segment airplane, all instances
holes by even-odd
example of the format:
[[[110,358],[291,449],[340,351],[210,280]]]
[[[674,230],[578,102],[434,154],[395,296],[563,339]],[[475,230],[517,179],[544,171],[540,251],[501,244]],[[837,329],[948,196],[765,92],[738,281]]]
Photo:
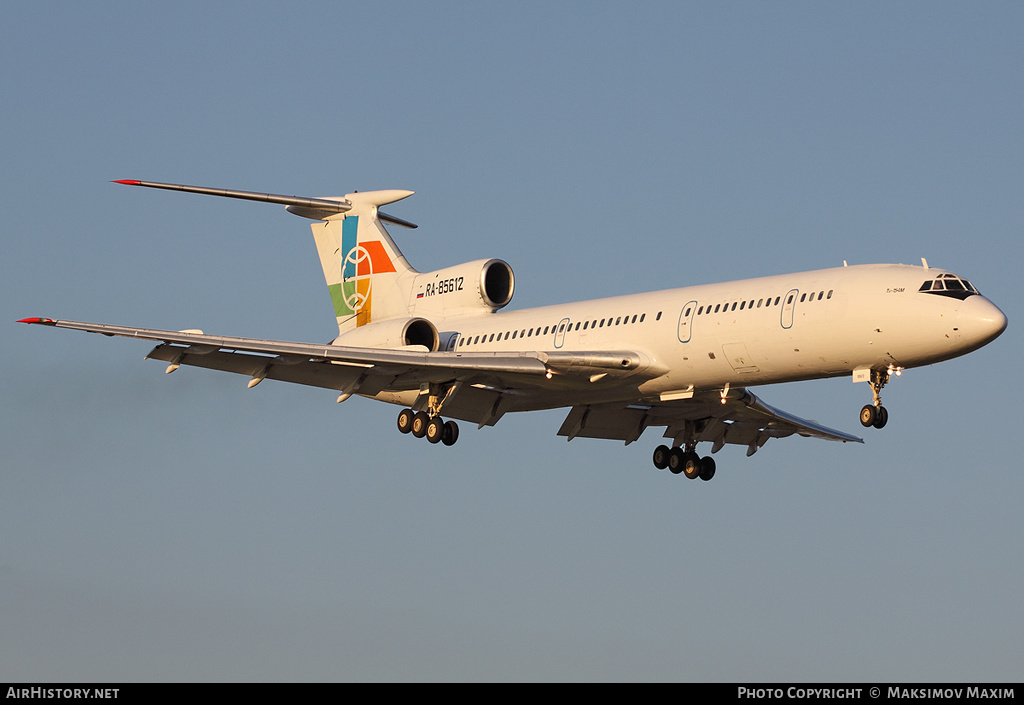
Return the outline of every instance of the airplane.
[[[655,468],[709,481],[717,472],[714,458],[697,454],[698,443],[710,443],[714,454],[726,444],[746,446],[749,457],[771,439],[796,435],[842,442],[864,443],[862,438],[771,407],[752,392],[750,386],[846,376],[869,385],[873,399],[860,412],[861,425],[881,429],[889,417],[881,401],[882,388],[905,370],[958,357],[990,343],[1006,329],[1007,316],[962,276],[927,265],[873,264],[841,267],[508,311],[516,285],[512,268],[501,259],[481,259],[421,274],[408,263],[383,224],[414,228],[414,224],[378,210],[413,194],[402,189],[354,192],[341,197],[314,198],[123,179],[113,183],[273,203],[312,221],[311,227],[337,321],[338,335],[326,343],[287,342],[211,335],[197,329],[172,331],[29,317],[20,322],[158,342],[146,358],[167,362],[167,374],[187,365],[245,375],[251,388],[268,379],[333,389],[339,403],[355,395],[399,405],[398,430],[434,444],[453,445],[459,438],[458,420],[492,427],[508,412],[568,408],[557,434],[569,438],[604,438],[633,443],[650,427],[663,428],[665,440],[652,452]]]

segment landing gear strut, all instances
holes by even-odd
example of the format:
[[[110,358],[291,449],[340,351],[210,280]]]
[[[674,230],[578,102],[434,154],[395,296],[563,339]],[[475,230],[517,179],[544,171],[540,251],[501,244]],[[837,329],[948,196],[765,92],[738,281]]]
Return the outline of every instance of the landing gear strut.
[[[690,444],[686,450],[678,447],[670,448],[664,445],[660,445],[654,450],[653,459],[654,466],[660,470],[667,468],[674,474],[683,474],[690,479],[700,478],[706,481],[712,479],[715,473],[716,467],[715,461],[709,456],[702,458],[695,452],[695,444]]]

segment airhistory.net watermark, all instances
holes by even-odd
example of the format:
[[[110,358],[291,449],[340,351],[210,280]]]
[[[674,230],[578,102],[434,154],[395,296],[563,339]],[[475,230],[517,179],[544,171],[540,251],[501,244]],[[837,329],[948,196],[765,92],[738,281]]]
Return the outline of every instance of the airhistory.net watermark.
[[[114,699],[118,697],[119,688],[64,688],[42,687],[7,687],[5,698],[11,699],[68,699],[72,700],[87,699]]]

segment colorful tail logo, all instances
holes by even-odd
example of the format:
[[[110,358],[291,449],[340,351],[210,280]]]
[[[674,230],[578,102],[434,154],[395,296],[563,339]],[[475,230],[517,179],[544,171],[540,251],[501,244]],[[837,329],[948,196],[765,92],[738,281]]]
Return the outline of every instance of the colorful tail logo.
[[[341,263],[341,283],[329,286],[335,313],[338,318],[357,315],[357,326],[365,325],[371,321],[372,295],[372,279],[374,274],[396,272],[395,268],[380,241],[373,240],[360,244],[358,240],[358,216],[351,216],[346,218],[342,224],[342,243],[341,252],[345,253]]]

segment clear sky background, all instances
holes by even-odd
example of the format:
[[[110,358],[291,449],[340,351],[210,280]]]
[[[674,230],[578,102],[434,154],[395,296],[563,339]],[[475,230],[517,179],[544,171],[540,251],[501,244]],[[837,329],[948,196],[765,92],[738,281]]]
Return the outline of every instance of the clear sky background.
[[[1019,3],[617,3],[547,2],[208,3],[9,2],[0,23],[0,587],[0,680],[430,680],[1019,681],[1024,650],[1021,314],[1024,211],[1024,6]],[[652,468],[655,429],[633,445],[555,436],[565,412],[507,416],[493,429],[464,424],[457,447],[434,447],[395,431],[397,407],[269,381],[250,391],[241,377],[144,361],[148,343],[18,325],[15,319],[38,316],[304,341],[329,340],[337,331],[307,222],[273,206],[110,185],[124,177],[313,196],[390,187],[418,192],[389,211],[421,226],[392,232],[412,264],[423,271],[483,257],[503,257],[517,272],[515,307],[868,262],[928,263],[962,273],[1005,311],[1011,324],[1000,340],[968,357],[906,373],[884,391],[891,421],[883,431],[861,429],[856,416],[871,390],[847,378],[758,389],[769,404],[867,437],[863,447],[792,438],[771,442],[750,459],[734,445],[721,450],[714,482],[690,481]]]

